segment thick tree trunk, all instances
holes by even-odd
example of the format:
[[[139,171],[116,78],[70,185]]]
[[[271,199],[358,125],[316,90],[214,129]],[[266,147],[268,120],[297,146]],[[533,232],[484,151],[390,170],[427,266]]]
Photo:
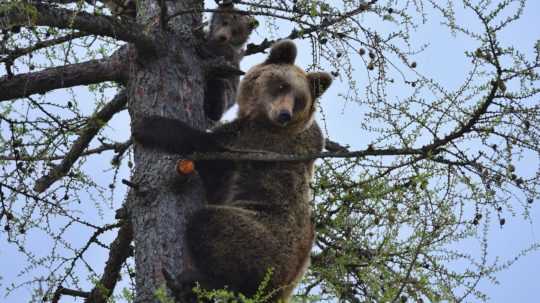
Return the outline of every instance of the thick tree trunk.
[[[203,189],[197,177],[182,178],[175,173],[176,156],[145,148],[135,143],[134,148],[135,165],[132,180],[138,187],[131,190],[128,196],[128,206],[134,231],[137,294],[136,302],[156,302],[155,295],[156,289],[166,284],[162,272],[164,268],[173,276],[179,275],[189,265],[184,236],[186,217],[203,204]],[[142,1],[140,8],[144,15],[138,17],[143,24],[148,24],[156,30],[155,36],[162,35],[161,42],[156,45],[157,53],[152,57],[142,54],[132,56],[128,89],[129,110],[133,124],[143,116],[156,115],[182,120],[197,128],[202,129],[207,127],[202,106],[204,82],[202,65],[195,51],[192,30],[201,25],[201,13],[187,14],[175,18],[169,24],[170,30],[162,30],[158,17],[162,8],[157,7],[157,1]],[[201,7],[202,1],[166,1],[169,13]]]

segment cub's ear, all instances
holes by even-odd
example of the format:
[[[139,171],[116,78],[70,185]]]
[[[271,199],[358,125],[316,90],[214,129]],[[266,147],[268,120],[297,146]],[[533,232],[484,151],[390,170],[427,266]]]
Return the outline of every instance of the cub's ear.
[[[251,16],[249,16],[248,19],[248,24],[249,32],[251,32],[259,26],[259,22],[255,17]]]
[[[312,94],[313,98],[315,99],[321,96],[328,88],[331,85],[332,81],[332,76],[329,74],[325,72],[312,72],[307,74],[308,81],[309,81]]]
[[[294,64],[297,54],[297,50],[296,46],[293,41],[289,40],[282,40],[275,43],[272,47],[269,55],[264,64]]]

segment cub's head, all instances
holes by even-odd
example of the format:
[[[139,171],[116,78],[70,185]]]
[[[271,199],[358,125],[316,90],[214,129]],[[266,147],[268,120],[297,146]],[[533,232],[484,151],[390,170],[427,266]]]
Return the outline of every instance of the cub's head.
[[[257,27],[258,23],[254,17],[244,14],[239,13],[233,6],[232,2],[228,2],[225,4],[221,4],[214,13],[211,20],[208,39],[213,42],[220,44],[230,44],[231,46],[240,48],[245,44],[253,30]]]
[[[274,44],[266,61],[251,68],[246,74],[241,82],[238,91],[237,100],[239,107],[239,118],[268,122],[272,126],[295,131],[302,131],[311,125],[316,108],[316,99],[323,94],[332,82],[332,78],[328,73],[320,72],[306,72],[294,64],[297,52],[295,44],[289,40],[284,40]]]

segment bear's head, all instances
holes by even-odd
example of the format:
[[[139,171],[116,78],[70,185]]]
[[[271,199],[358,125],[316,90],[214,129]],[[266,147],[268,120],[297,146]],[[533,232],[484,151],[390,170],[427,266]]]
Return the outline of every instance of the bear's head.
[[[234,47],[241,48],[245,44],[253,30],[257,27],[258,23],[254,17],[242,13],[235,9],[232,2],[228,2],[219,6],[213,15],[210,24],[209,35],[208,39],[212,42],[219,44],[228,44]]]
[[[285,129],[295,132],[303,131],[311,125],[316,108],[316,101],[326,90],[330,85],[332,81],[330,74],[323,72],[306,72],[294,64],[297,52],[295,44],[289,40],[283,40],[274,44],[267,59],[262,63],[251,68],[246,74],[240,83],[237,96],[237,102],[239,106],[238,117],[242,118],[264,122],[274,127]]]

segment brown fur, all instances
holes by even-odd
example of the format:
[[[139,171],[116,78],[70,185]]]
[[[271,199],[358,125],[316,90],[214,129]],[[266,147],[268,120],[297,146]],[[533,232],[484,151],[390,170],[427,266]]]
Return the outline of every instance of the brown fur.
[[[307,73],[298,66],[293,65],[296,54],[296,47],[291,41],[286,40],[278,43],[271,52],[268,59],[263,63],[251,68],[245,76],[240,86],[237,98],[239,109],[239,117],[272,124],[291,133],[301,132],[312,124],[316,105],[314,101],[328,88],[332,81],[331,77],[328,73],[317,72]],[[277,114],[287,110],[291,115],[291,120],[285,125],[280,125]]]
[[[239,69],[244,53],[243,48],[253,30],[257,26],[257,22],[254,17],[238,13],[232,4],[221,4],[212,16],[209,32],[207,34],[207,52],[214,56],[222,56],[233,66]],[[212,120],[218,121],[224,112],[234,104],[239,81],[239,76],[234,76],[223,78],[218,78],[208,74],[206,84],[204,106],[206,116]]]
[[[253,29],[255,28],[257,21],[251,16],[238,13],[232,4],[225,4],[218,7],[216,12],[213,15],[210,24],[210,28],[208,34],[208,40],[217,44],[227,44],[233,47],[238,51],[240,51],[248,39]]]
[[[272,302],[287,301],[307,268],[314,235],[310,208],[311,194],[309,184],[312,178],[313,161],[291,162],[260,162],[236,161],[232,170],[234,174],[221,186],[229,189],[225,199],[197,213],[188,225],[188,241],[197,265],[210,280],[201,283],[211,288],[225,286],[249,296],[254,294],[269,269],[274,269],[268,291],[276,291]],[[291,63],[278,61],[270,63],[266,62],[252,68],[241,82],[238,95],[239,119],[213,130],[219,144],[230,150],[256,150],[289,154],[309,154],[321,152],[323,145],[323,137],[318,126],[313,120],[316,98],[330,85],[331,77],[326,73],[309,74]],[[290,110],[293,116],[289,123],[284,124],[277,121],[276,113],[282,110]],[[297,50],[291,41],[283,41],[274,46],[270,54],[288,49]],[[314,88],[324,81],[324,88]]]

